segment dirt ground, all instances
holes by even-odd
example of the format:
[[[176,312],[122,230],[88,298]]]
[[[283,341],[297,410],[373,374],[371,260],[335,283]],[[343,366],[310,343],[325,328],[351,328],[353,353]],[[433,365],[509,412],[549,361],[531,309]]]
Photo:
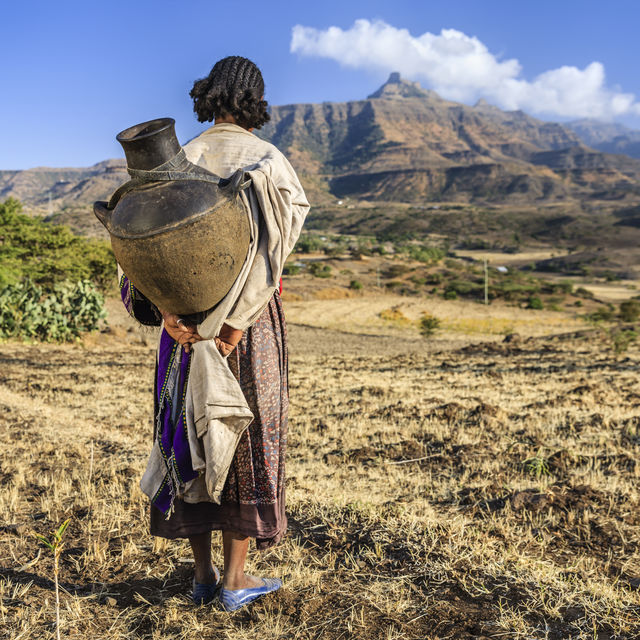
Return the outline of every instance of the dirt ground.
[[[228,615],[214,606],[194,607],[188,598],[192,569],[186,542],[154,539],[147,534],[148,503],[137,486],[150,449],[154,336],[115,322],[111,331],[68,346],[4,343],[0,352],[0,479],[0,637],[20,640],[56,637],[52,557],[35,539],[71,517],[61,564],[61,634],[68,639],[304,638],[381,640],[465,638],[640,639],[640,464],[640,351],[636,345],[617,357],[601,331],[552,325],[553,334],[508,339],[490,332],[465,338],[445,331],[426,341],[412,329],[405,333],[367,331],[365,335],[299,320],[303,312],[290,305],[291,401],[287,491],[289,532],[282,544],[263,554],[252,552],[249,569],[259,575],[281,576],[286,586],[245,609]],[[223,562],[216,538],[215,561]]]

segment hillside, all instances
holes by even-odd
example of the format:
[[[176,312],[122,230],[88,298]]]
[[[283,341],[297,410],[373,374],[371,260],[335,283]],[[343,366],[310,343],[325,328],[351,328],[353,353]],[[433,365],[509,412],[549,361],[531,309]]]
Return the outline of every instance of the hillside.
[[[506,112],[481,101],[472,107],[442,99],[434,91],[427,91],[393,73],[384,85],[365,100],[341,103],[301,104],[273,107],[271,122],[260,132],[261,136],[273,142],[287,154],[298,171],[318,189],[322,186],[334,196],[409,202],[437,200],[512,202],[560,201],[572,198],[589,198],[597,194],[613,199],[639,193],[640,164],[638,160],[598,152],[585,146],[574,132],[559,124],[540,121],[520,111]]]
[[[576,133],[584,143],[597,150],[608,153],[621,154],[640,159],[640,131],[629,128],[617,123],[605,122],[592,119],[583,119],[567,123],[566,126]]]

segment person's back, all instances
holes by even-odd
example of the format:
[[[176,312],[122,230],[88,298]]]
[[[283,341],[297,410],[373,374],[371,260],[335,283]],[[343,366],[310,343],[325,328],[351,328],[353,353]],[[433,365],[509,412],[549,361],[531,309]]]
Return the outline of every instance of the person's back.
[[[281,586],[281,580],[246,575],[244,568],[250,537],[255,539],[258,550],[268,549],[279,542],[286,531],[285,494],[285,457],[288,419],[288,367],[286,323],[277,284],[283,265],[299,234],[309,206],[295,171],[278,149],[250,132],[269,121],[261,72],[250,60],[233,56],[217,62],[207,77],[195,82],[191,95],[200,122],[215,120],[216,124],[183,147],[189,160],[225,179],[240,168],[250,172],[252,187],[246,192],[255,232],[251,242],[255,250],[232,305],[223,309],[227,317],[220,328],[204,326],[217,313],[214,309],[198,327],[171,313],[158,310],[164,321],[157,357],[155,434],[154,451],[164,460],[159,475],[149,474],[147,494],[151,501],[151,534],[167,538],[188,538],[194,554],[193,600],[200,605],[219,597],[223,609],[234,610]],[[211,428],[219,437],[222,418],[211,414],[210,407],[228,407],[209,395],[224,387],[230,376],[251,412],[231,451],[234,457],[225,472],[219,492],[209,490],[204,440]],[[225,569],[223,580],[211,561],[211,531],[222,530]],[[123,300],[129,312],[137,318],[136,295],[127,278],[122,278]],[[205,469],[187,482],[182,482],[175,453],[188,470]],[[153,452],[148,469],[155,470]],[[219,378],[208,381],[210,370]],[[155,492],[155,480],[163,481]]]
[[[302,187],[295,172],[286,158],[274,145],[258,137],[246,129],[236,124],[226,122],[218,123],[216,120],[216,124],[205,131],[184,146],[187,158],[192,162],[223,178],[227,178],[240,168],[249,169],[259,163],[272,169],[270,177],[277,188],[287,190],[290,194],[291,205],[309,206]]]
[[[190,161],[216,174],[223,178],[227,178],[239,168],[245,168],[257,163],[266,156],[276,153],[281,154],[273,145],[259,138],[247,130],[235,124],[225,122],[216,124],[205,131],[184,146],[187,157]]]

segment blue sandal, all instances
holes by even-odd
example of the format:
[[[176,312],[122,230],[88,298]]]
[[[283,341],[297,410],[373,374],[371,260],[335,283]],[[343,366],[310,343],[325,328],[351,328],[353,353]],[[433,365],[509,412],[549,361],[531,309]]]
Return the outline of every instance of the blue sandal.
[[[220,574],[217,568],[213,566],[213,571],[216,578],[216,582],[212,584],[202,583],[197,583],[193,578],[193,589],[192,598],[195,604],[201,605],[208,604],[214,600],[217,591],[221,584]]]
[[[226,611],[234,611],[250,603],[269,592],[275,591],[282,586],[282,581],[275,578],[263,578],[263,585],[259,587],[241,589],[237,590],[230,590],[223,587],[220,590],[220,601],[222,608]]]

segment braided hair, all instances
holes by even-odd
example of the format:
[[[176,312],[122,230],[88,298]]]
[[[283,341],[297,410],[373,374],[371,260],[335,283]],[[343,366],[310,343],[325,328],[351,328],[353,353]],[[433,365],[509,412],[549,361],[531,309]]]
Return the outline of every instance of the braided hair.
[[[215,118],[229,115],[233,117],[238,125],[247,128],[261,128],[270,118],[267,108],[267,102],[263,100],[264,90],[264,82],[260,69],[251,61],[241,56],[229,56],[218,61],[206,78],[195,81],[190,94],[194,104],[193,108],[200,122],[211,121]]]

